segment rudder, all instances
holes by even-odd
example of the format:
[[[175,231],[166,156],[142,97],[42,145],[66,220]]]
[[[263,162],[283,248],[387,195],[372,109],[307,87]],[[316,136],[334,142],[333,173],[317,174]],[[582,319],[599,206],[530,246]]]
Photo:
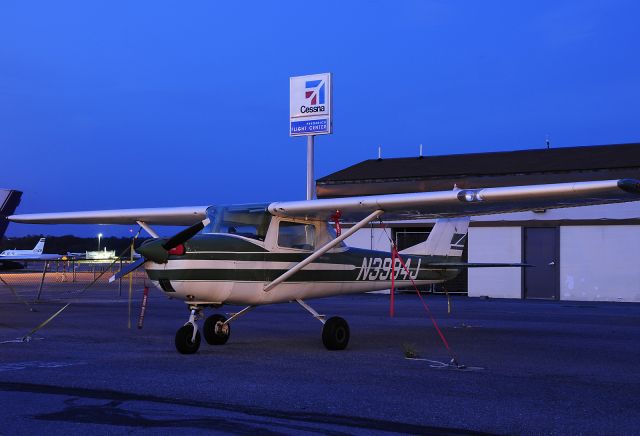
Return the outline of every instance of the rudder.
[[[40,238],[40,239],[32,251],[33,251],[34,254],[42,254],[43,252],[44,247],[45,243],[45,238]]]
[[[460,218],[438,219],[428,236],[427,240],[399,252],[403,254],[444,256],[453,257],[461,257],[465,246],[470,218],[468,217]]]

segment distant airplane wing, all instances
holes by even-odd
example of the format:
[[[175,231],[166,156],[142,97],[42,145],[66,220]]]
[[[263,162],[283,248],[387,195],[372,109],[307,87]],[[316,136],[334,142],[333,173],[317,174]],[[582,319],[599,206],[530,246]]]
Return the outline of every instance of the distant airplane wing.
[[[415,193],[379,195],[271,203],[268,211],[277,216],[293,218],[316,218],[328,220],[338,211],[344,221],[359,221],[375,210],[384,210],[384,220],[400,220],[480,215],[522,211],[536,209],[546,209],[631,201],[640,200],[640,181],[633,179],[613,180],[503,187]]]
[[[190,207],[143,208],[137,209],[102,210],[89,211],[11,215],[7,218],[11,221],[21,223],[42,224],[134,224],[138,221],[158,225],[171,225],[188,226],[205,218],[207,206],[195,206]]]

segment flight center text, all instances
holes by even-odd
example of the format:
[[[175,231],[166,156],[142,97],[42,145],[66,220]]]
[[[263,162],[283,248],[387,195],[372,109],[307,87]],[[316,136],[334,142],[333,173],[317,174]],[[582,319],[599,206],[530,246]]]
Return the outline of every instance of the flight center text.
[[[386,280],[391,278],[392,269],[394,273],[394,280],[398,279],[403,280],[410,278],[414,281],[418,276],[421,264],[421,259],[418,259],[415,268],[411,269],[412,259],[410,258],[405,261],[406,268],[403,267],[400,259],[396,258],[392,267],[392,258],[363,258],[363,262],[356,280]]]

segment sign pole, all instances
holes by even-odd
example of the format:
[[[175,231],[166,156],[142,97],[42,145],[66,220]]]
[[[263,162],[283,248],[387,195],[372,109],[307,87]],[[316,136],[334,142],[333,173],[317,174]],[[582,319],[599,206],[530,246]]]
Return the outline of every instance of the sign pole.
[[[315,186],[314,173],[314,135],[308,135],[307,138],[307,190],[306,199],[311,201],[314,197]]]

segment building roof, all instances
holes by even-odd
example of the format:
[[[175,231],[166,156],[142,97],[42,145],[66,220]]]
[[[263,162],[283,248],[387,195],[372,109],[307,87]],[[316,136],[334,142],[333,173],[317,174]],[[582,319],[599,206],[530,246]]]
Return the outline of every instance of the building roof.
[[[490,175],[558,171],[573,171],[636,167],[640,167],[640,143],[539,149],[499,152],[478,153],[402,158],[380,159],[372,159],[364,161],[319,179],[318,182],[359,180],[368,179],[384,179],[436,177],[459,175]]]
[[[324,197],[435,190],[452,188],[454,182],[460,187],[478,187],[561,182],[622,177],[640,176],[640,143],[571,147],[480,153],[367,160],[316,180],[318,197]]]

